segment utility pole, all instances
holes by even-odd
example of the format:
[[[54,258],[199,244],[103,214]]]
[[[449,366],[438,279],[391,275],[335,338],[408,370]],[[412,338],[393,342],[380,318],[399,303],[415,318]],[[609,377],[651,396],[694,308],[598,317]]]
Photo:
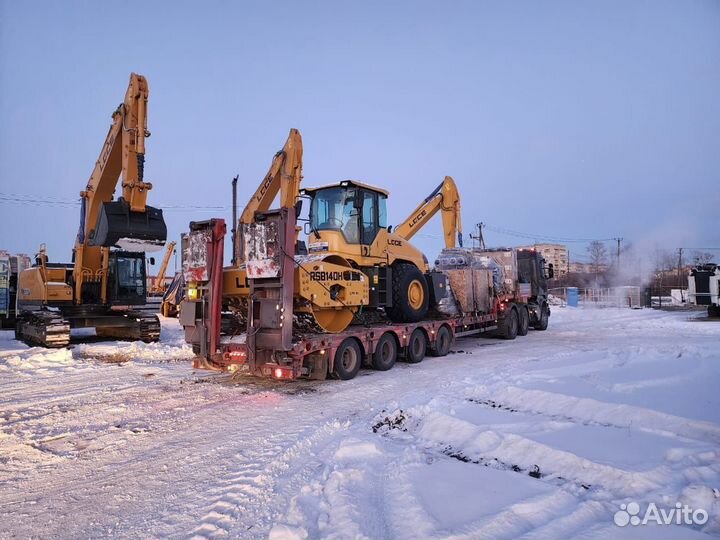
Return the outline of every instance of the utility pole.
[[[677,276],[677,280],[676,282],[681,289],[682,289],[681,275],[682,267],[682,260],[683,248],[681,247],[682,248],[678,248],[678,257]]]
[[[620,269],[620,262],[621,242],[623,241],[623,237],[617,237],[615,239],[617,243],[616,257],[617,271],[619,275]]]
[[[479,244],[479,249],[486,249],[483,233],[484,224],[485,223],[481,222],[476,224],[476,228],[479,234],[476,235],[470,234],[470,236],[473,241],[473,249],[475,246],[475,241],[477,240]]]

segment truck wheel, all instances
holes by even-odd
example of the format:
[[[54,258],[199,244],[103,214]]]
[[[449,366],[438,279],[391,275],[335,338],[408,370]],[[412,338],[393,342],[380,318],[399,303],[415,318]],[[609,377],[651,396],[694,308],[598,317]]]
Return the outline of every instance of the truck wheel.
[[[375,370],[382,371],[386,371],[392,368],[396,362],[398,346],[394,335],[390,332],[385,332],[378,341],[372,359],[372,366]]]
[[[714,305],[709,305],[707,309],[708,309],[708,316],[709,318],[713,318],[720,317],[720,306]]]
[[[517,309],[519,309],[518,322],[518,328],[517,335],[522,336],[527,336],[529,329],[529,314],[527,309],[525,306],[521,306]]]
[[[512,340],[516,338],[518,334],[518,327],[519,325],[517,309],[513,307],[508,310],[508,311],[499,328],[501,338],[508,340]]]
[[[439,357],[446,356],[449,352],[452,341],[452,334],[447,326],[441,326],[437,332],[435,346],[431,349],[430,354],[433,356]]]
[[[424,333],[420,328],[416,328],[412,333],[408,342],[407,348],[406,359],[407,363],[418,363],[423,360],[426,354],[427,346],[427,341]]]
[[[416,322],[421,320],[427,315],[429,303],[429,292],[427,282],[421,270],[412,264],[400,263],[393,266],[392,271],[392,307],[387,308],[388,317],[394,322]]]
[[[534,329],[539,331],[543,331],[547,329],[549,321],[549,315],[547,306],[544,303],[541,307],[541,311],[539,321],[533,325]]]
[[[334,377],[342,380],[349,380],[355,377],[359,371],[362,361],[362,354],[359,346],[355,340],[351,338],[347,338],[341,344],[336,351],[334,359],[333,374]]]

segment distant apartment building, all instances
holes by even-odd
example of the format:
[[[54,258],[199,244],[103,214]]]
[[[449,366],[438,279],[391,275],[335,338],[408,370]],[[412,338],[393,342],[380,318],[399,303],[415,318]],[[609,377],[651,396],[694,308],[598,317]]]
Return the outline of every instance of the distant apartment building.
[[[541,254],[548,264],[553,264],[555,275],[560,276],[567,274],[569,270],[569,251],[566,245],[547,243],[540,243],[525,247],[536,249]]]

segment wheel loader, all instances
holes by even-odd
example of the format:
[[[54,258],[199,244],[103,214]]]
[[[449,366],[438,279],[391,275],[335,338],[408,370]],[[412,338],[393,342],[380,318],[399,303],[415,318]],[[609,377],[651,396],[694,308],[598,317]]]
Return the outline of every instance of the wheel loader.
[[[146,201],[153,184],[144,181],[145,139],[150,136],[147,126],[147,106],[149,87],[144,76],[132,73],[124,100],[112,114],[112,123],[98,159],[85,189],[81,193],[80,227],[76,237],[72,264],[48,262],[45,246],[41,246],[34,266],[23,271],[19,277],[16,337],[30,344],[51,347],[62,347],[70,342],[70,328],[95,327],[97,336],[154,341],[159,340],[160,326],[157,316],[137,310],[146,303],[147,289],[145,251],[160,250],[165,243],[167,232],[162,210],[147,205]],[[122,175],[122,195],[113,201],[116,186]]]
[[[448,176],[394,232],[387,222],[387,190],[350,180],[317,188],[304,188],[299,195],[309,198],[309,219],[306,224],[308,255],[296,257],[299,265],[296,294],[303,298],[305,310],[310,312],[322,330],[328,332],[341,332],[356,319],[360,322],[375,320],[382,311],[391,322],[416,322],[426,317],[430,305],[444,295],[445,278],[441,273],[430,271],[427,257],[408,241],[439,210],[443,211],[446,247],[455,247],[456,234],[462,246],[459,194],[452,178]]]

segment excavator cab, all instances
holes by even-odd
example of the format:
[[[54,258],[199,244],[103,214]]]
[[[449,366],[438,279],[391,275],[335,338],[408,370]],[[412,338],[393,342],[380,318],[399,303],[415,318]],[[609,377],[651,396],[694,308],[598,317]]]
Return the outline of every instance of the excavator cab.
[[[309,227],[312,234],[319,236],[320,231],[336,231],[341,233],[347,244],[356,244],[371,245],[380,229],[387,227],[387,216],[386,203],[388,195],[386,191],[366,185],[350,181],[344,181],[338,184],[314,189],[304,189],[303,194],[311,198],[309,218]]]
[[[146,302],[147,290],[146,269],[144,253],[121,251],[111,251],[108,268],[108,299],[110,305],[144,305]]]

